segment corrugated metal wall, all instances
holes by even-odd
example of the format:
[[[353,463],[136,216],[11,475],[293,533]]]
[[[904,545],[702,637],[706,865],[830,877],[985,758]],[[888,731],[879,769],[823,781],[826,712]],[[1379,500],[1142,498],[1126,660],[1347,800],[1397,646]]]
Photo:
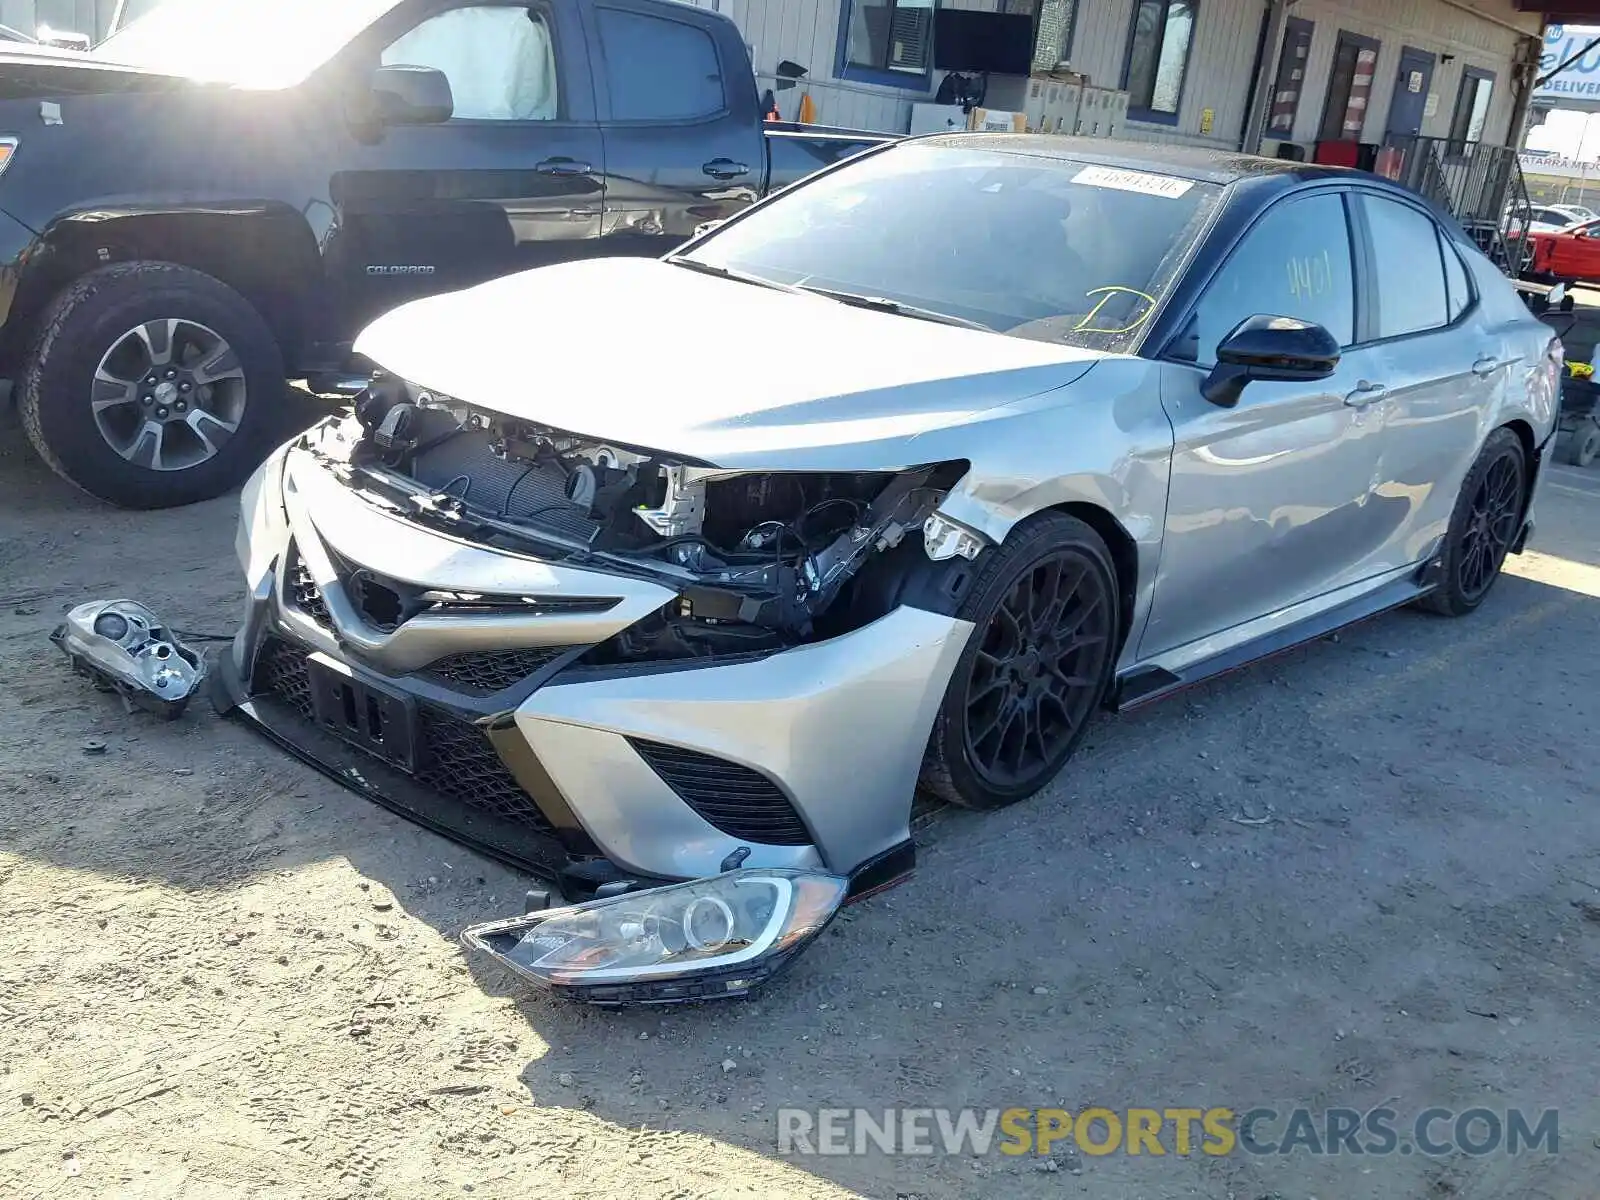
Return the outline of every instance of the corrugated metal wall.
[[[0,0],[0,23],[30,34],[34,34],[39,26],[48,25],[57,30],[87,34],[96,40],[106,32],[115,9],[115,0]]]
[[[1515,11],[1512,0],[1479,0],[1478,7],[1499,20],[1480,18],[1441,0],[1299,0],[1290,13],[1314,23],[1307,87],[1296,120],[1296,140],[1313,138],[1321,114],[1335,42],[1340,29],[1376,38],[1381,48],[1364,137],[1377,141],[1385,126],[1402,44],[1455,57],[1436,66],[1432,90],[1437,94],[1435,113],[1426,119],[1423,133],[1446,135],[1465,65],[1493,71],[1496,79],[1485,140],[1504,141],[1512,109],[1511,64],[1519,34],[1509,24],[1538,33],[1539,17]],[[911,103],[932,95],[833,79],[841,0],[690,0],[700,6],[725,12],[739,23],[754,51],[758,80],[770,87],[776,62],[787,58],[809,69],[803,85],[778,97],[785,117],[793,117],[801,94],[811,94],[821,123],[900,132],[908,127]],[[1159,141],[1178,140],[1237,148],[1246,119],[1246,106],[1265,7],[1265,0],[1198,0],[1195,32],[1178,122],[1174,125],[1127,123],[1127,137]],[[1069,62],[1100,86],[1120,86],[1135,0],[1079,0]],[[1000,0],[945,0],[965,8],[1001,8]],[[1210,134],[1201,133],[1207,109],[1211,112]],[[1280,48],[1272,46],[1268,67]]]
[[[797,88],[779,94],[780,109],[785,117],[794,118],[801,95],[810,94],[817,108],[817,123],[864,129],[904,132],[909,126],[911,102],[933,100],[932,91],[925,93],[834,79],[841,0],[688,0],[698,6],[726,13],[739,24],[752,48],[758,80],[764,88],[776,82],[773,73],[778,62],[787,59],[807,68],[808,76]],[[992,11],[1006,6],[999,0],[941,0],[941,6]]]

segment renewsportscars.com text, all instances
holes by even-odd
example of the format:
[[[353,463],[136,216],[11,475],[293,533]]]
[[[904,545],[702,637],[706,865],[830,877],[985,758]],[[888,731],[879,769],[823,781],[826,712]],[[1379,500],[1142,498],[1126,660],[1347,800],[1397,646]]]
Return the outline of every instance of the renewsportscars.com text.
[[[1262,1155],[1410,1155],[1558,1153],[1559,1149],[1559,1110],[1425,1108],[1409,1116],[1391,1108],[1279,1109],[1259,1106],[1247,1109],[1180,1107],[1111,1109],[1106,1107],[973,1109],[913,1108],[866,1109],[862,1108],[782,1109],[777,1110],[777,1152],[792,1156],[827,1155],[1048,1155],[1071,1148],[1086,1155],[1221,1156],[1243,1153]]]

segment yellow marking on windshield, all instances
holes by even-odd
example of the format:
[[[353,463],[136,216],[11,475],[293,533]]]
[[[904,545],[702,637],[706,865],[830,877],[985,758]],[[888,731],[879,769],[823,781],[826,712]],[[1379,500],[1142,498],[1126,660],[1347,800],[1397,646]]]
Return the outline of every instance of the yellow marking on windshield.
[[[1105,334],[1123,334],[1131,332],[1143,324],[1153,310],[1156,302],[1154,297],[1137,289],[1113,285],[1087,291],[1085,295],[1091,297],[1102,295],[1091,311],[1083,316],[1072,332],[1093,332]],[[1102,309],[1116,294],[1129,294],[1146,301],[1146,307],[1132,323],[1122,327],[1104,328],[1092,325]]]

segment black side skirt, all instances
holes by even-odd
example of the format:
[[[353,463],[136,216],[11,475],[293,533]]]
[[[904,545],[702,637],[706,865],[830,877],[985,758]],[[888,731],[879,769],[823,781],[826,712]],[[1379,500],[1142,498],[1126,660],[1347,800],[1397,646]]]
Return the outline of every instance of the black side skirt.
[[[1374,591],[1192,665],[1181,674],[1154,667],[1137,668],[1116,677],[1108,707],[1120,713],[1169,696],[1177,692],[1295,648],[1343,628],[1403,606],[1435,590],[1438,564],[1435,560],[1414,576],[1398,579]]]

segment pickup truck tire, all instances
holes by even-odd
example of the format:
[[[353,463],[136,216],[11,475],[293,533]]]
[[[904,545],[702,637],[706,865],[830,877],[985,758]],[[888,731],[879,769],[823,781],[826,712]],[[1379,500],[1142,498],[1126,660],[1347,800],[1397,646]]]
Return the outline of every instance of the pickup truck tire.
[[[249,302],[227,285],[197,270],[162,262],[129,262],[106,267],[75,280],[49,307],[22,374],[19,406],[28,439],[51,469],[89,494],[124,508],[152,509],[184,505],[217,496],[241,483],[272,447],[278,398],[285,386],[282,356],[270,330]]]

